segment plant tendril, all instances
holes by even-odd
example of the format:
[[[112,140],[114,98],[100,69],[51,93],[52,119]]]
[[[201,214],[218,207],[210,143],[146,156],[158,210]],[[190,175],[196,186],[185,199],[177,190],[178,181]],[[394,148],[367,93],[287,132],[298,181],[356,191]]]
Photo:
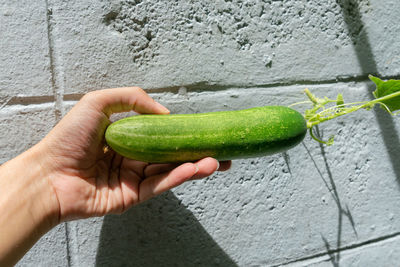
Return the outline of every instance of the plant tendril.
[[[324,144],[329,145],[333,145],[333,136],[327,141],[322,140],[314,134],[313,127],[323,122],[363,109],[370,110],[377,104],[381,105],[386,111],[392,115],[400,114],[400,111],[393,113],[386,103],[383,102],[400,96],[400,91],[398,91],[370,101],[357,102],[349,103],[344,103],[343,98],[341,94],[338,95],[336,99],[330,99],[326,97],[322,98],[319,98],[312,94],[309,89],[305,88],[304,92],[309,99],[309,101],[304,101],[292,104],[291,106],[302,104],[312,104],[312,108],[306,110],[304,116],[307,122],[307,128],[309,128],[309,132],[311,137],[318,142]],[[326,107],[327,105],[333,103],[337,103],[334,106]]]

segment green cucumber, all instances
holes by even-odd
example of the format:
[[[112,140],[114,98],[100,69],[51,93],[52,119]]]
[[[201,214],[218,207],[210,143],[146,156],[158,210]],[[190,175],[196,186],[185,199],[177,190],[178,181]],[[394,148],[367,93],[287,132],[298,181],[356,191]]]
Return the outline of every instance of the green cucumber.
[[[107,129],[105,135],[107,144],[115,151],[125,157],[141,161],[156,163],[194,161],[209,156],[221,160],[257,157],[284,151],[296,145],[302,141],[307,131],[305,119],[300,113],[290,108],[282,106],[266,106],[236,111],[224,111],[194,114],[158,115],[141,115],[129,117],[112,123]]]

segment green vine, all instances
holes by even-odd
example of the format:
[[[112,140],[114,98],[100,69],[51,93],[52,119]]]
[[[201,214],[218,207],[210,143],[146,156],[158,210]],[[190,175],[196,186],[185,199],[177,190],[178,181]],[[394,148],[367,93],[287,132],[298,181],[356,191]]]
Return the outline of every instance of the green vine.
[[[337,99],[331,99],[327,97],[319,98],[312,94],[309,89],[305,89],[304,92],[309,100],[293,104],[291,106],[302,104],[311,104],[312,108],[306,110],[304,116],[307,122],[307,127],[309,130],[310,135],[314,140],[327,145],[332,145],[335,137],[331,136],[328,141],[324,141],[315,135],[313,129],[315,126],[321,123],[362,109],[371,110],[375,105],[379,104],[388,112],[392,115],[396,115],[398,112],[394,113],[392,112],[400,109],[400,80],[395,80],[383,81],[376,77],[370,75],[369,78],[376,84],[377,88],[373,94],[375,99],[368,101],[348,103],[344,103],[342,94],[338,94]]]

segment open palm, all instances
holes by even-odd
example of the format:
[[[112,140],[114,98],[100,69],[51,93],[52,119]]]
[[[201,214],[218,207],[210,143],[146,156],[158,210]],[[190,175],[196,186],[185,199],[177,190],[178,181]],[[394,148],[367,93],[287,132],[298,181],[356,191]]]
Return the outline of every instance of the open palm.
[[[151,164],[124,158],[110,149],[105,149],[104,132],[110,123],[109,116],[113,113],[133,110],[139,113],[148,113],[166,114],[170,112],[151,98],[141,88],[117,88],[97,91],[85,95],[48,135],[42,142],[48,147],[49,152],[44,161],[49,172],[49,182],[53,187],[59,203],[60,215],[60,221],[93,216],[99,216],[109,213],[121,213],[133,205],[139,203],[174,187],[190,179],[196,179],[208,176],[218,169],[225,170],[229,168],[231,162],[219,162],[212,158],[206,158],[193,163],[173,164]]]

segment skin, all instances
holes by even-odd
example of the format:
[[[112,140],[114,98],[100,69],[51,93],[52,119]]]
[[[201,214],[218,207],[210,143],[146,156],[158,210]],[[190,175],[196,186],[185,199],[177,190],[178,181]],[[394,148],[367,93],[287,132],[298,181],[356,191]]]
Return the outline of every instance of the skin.
[[[230,168],[231,161],[219,162],[212,158],[205,158],[199,161],[180,164],[151,164],[128,159],[117,154],[110,149],[105,149],[104,132],[110,122],[109,118],[111,114],[133,110],[142,114],[169,114],[168,110],[148,96],[142,89],[134,87],[99,90],[86,94],[41,142],[22,154],[0,166],[0,266],[9,266],[15,264],[41,236],[60,223],[65,221],[115,213],[119,214],[136,205],[181,184],[186,181],[206,177],[217,171],[224,171]]]

